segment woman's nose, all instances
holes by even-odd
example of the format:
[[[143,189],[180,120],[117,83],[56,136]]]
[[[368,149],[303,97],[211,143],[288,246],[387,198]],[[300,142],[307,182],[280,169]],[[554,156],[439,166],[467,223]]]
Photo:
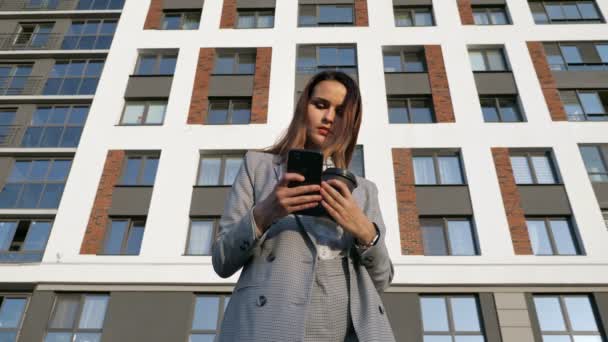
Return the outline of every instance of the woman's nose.
[[[335,115],[335,110],[334,110],[330,108],[324,113],[324,117],[323,117],[325,121],[332,123],[334,119]]]

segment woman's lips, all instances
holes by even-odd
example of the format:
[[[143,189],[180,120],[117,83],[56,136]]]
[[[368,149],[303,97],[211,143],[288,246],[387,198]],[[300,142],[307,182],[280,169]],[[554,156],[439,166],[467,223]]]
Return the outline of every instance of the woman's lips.
[[[327,136],[329,132],[328,131],[328,130],[323,128],[319,128],[318,131],[321,135],[326,136]]]

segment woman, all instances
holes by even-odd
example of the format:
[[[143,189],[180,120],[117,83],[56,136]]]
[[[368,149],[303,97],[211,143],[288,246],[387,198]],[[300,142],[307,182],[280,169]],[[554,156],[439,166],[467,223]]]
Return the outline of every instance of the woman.
[[[218,341],[395,341],[379,294],[390,285],[393,275],[393,266],[384,243],[385,229],[378,202],[378,190],[373,182],[357,176],[358,187],[351,194],[344,183],[334,180],[317,185],[286,186],[291,181],[304,181],[303,175],[286,172],[286,155],[291,148],[317,149],[323,153],[324,167],[333,166],[344,168],[350,163],[361,123],[361,100],[358,86],[347,74],[337,71],[326,71],[317,74],[309,81],[298,101],[292,121],[285,135],[273,146],[263,151],[248,151],[228,196],[220,223],[220,232],[213,245],[212,262],[217,275],[226,278],[243,268],[223,317]],[[295,211],[319,205],[321,203],[336,223],[310,216],[290,214]]]

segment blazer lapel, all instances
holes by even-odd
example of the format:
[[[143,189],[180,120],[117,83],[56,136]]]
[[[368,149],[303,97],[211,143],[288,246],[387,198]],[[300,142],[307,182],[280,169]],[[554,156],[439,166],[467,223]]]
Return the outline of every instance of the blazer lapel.
[[[284,161],[282,164],[281,160],[281,156],[277,154],[273,155],[273,167],[275,175],[277,182],[278,183],[283,175],[284,169],[283,171]]]

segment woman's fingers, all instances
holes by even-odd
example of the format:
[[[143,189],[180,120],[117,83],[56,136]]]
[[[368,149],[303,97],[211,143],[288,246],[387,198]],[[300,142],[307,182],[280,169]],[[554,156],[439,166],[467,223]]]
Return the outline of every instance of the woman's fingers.
[[[289,182],[293,181],[297,181],[301,182],[305,180],[305,178],[303,175],[296,173],[286,173],[281,179],[278,186],[282,186],[287,187]]]
[[[333,207],[338,208],[343,206],[343,203],[344,199],[341,194],[337,191],[330,185],[326,182],[322,182],[322,186],[321,193],[322,194],[325,201]]]
[[[285,202],[289,207],[302,204],[311,202],[315,202],[315,204],[319,204],[317,203],[322,200],[322,196],[320,195],[309,195],[305,196],[300,196],[288,198]]]

